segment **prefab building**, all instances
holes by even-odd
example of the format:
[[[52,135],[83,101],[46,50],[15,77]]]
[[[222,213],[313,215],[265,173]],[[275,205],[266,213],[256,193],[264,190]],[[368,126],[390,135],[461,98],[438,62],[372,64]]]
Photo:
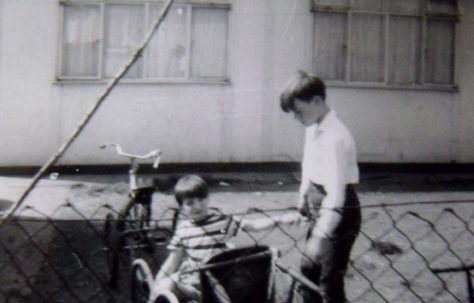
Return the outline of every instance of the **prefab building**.
[[[161,148],[164,163],[252,163],[297,162],[301,159],[303,130],[291,116],[282,112],[279,105],[279,96],[285,84],[300,69],[323,77],[328,86],[327,101],[354,133],[361,163],[474,163],[474,52],[471,45],[474,28],[474,1],[467,0],[175,0],[168,14],[132,67],[113,89],[59,162],[64,165],[97,165],[126,163],[119,157],[98,149],[104,142],[117,142],[131,152],[142,153],[154,148]],[[0,0],[0,167],[40,166],[67,140],[91,107],[136,51],[156,21],[165,1],[148,0]]]

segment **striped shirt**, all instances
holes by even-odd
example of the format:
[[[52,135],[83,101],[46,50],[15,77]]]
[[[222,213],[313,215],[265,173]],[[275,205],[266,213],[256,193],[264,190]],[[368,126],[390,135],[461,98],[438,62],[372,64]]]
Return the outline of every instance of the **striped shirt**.
[[[228,216],[212,209],[207,218],[198,222],[194,222],[190,220],[184,220],[179,223],[173,237],[168,246],[168,250],[174,250],[183,249],[185,252],[185,259],[179,269],[188,269],[204,263],[210,258],[216,254],[228,248],[228,240],[237,233],[239,225],[232,216]]]

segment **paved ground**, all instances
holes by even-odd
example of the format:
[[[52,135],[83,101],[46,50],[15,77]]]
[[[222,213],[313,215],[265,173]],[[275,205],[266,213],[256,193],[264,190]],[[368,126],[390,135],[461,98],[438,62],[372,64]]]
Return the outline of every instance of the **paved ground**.
[[[470,173],[453,173],[409,172],[388,172],[372,172],[362,173],[358,191],[365,192],[434,192],[457,191],[474,191],[474,172]],[[258,190],[273,191],[291,191],[297,189],[299,178],[299,174],[293,173],[250,173],[204,173],[202,174],[213,188],[220,191],[254,191]],[[75,176],[68,175],[60,177],[67,180],[79,180],[97,182],[111,183],[121,181],[126,181],[126,175],[95,175]],[[163,182],[162,187],[167,190],[172,183],[180,175],[176,174],[164,174],[166,175],[144,176],[150,178],[156,177],[158,180]]]
[[[357,189],[360,194],[371,197],[365,204],[386,203],[389,194],[394,197],[391,203],[426,201],[427,197],[431,199],[472,199],[471,195],[466,193],[474,192],[474,173],[380,173],[363,173]],[[127,175],[123,174],[119,175],[58,175],[54,174],[39,183],[24,202],[22,206],[37,208],[47,215],[55,213],[59,206],[67,202],[76,202],[83,207],[86,216],[91,216],[97,205],[109,205],[120,208],[127,200]],[[257,196],[266,193],[279,193],[289,200],[295,200],[295,196],[291,194],[298,190],[299,174],[289,173],[206,173],[201,175],[207,180],[212,192],[219,193],[230,193],[249,194]],[[31,180],[26,176],[0,176],[0,212],[8,207],[8,201],[16,201]],[[153,184],[160,188],[162,193],[169,194],[179,174],[160,174],[156,175],[143,175],[143,184]],[[381,194],[385,194],[383,199],[373,199]],[[99,212],[96,216],[101,216],[103,212]]]
[[[466,263],[474,262],[472,234],[474,219],[472,204],[474,200],[474,173],[386,173],[362,174],[358,190],[363,207],[364,227],[353,253],[354,264],[348,274],[349,295],[352,302],[413,302],[413,293],[406,291],[412,281],[417,294],[426,302],[466,302],[463,275],[454,275],[447,280],[448,287],[454,296],[445,291],[439,296],[436,292],[445,287],[435,276],[429,274],[428,265],[451,266],[458,263],[460,258]],[[84,218],[103,220],[110,208],[121,209],[127,202],[127,175],[53,175],[48,179],[41,181],[25,202],[19,214],[23,217],[37,217],[48,220],[53,219],[48,223],[21,220],[23,228],[13,225],[7,227],[0,235],[0,251],[9,253],[0,253],[0,267],[3,273],[0,279],[0,302],[35,302],[35,295],[45,296],[47,302],[103,302],[110,294],[106,288],[98,288],[105,271],[105,259],[101,237],[102,221],[87,222]],[[281,210],[294,204],[298,187],[298,175],[287,173],[202,174],[210,185],[212,194],[212,205],[221,208],[224,212],[238,214],[255,207],[263,209],[268,213]],[[294,234],[292,238],[278,232],[258,236],[250,241],[265,241],[277,246],[284,252],[285,264],[296,264],[299,257],[294,250],[294,239],[303,239],[305,234]],[[158,210],[175,205],[170,191],[178,175],[167,175],[144,176],[163,191],[154,197],[154,208]],[[3,175],[0,179],[0,208],[3,200],[15,201],[28,184],[29,179]],[[421,220],[406,214],[418,214],[434,223],[439,230],[448,233],[441,238],[431,230],[426,230],[427,225]],[[119,296],[118,302],[127,301],[129,287],[125,284],[113,296]],[[394,255],[386,255],[388,247],[373,247],[378,242],[394,245]],[[51,272],[52,268],[64,270],[60,274]],[[81,300],[71,298],[71,293],[77,293]],[[450,254],[453,250],[460,257],[454,259]],[[454,210],[459,217],[453,217],[448,208]],[[94,270],[83,270],[86,263]],[[420,255],[431,261],[426,264]],[[71,292],[64,292],[64,283]],[[124,283],[129,281],[124,273]],[[380,205],[398,206],[385,208]],[[160,219],[162,214],[153,214]],[[386,299],[381,301],[379,293]],[[374,283],[368,284],[367,279]],[[89,283],[83,281],[98,281]]]

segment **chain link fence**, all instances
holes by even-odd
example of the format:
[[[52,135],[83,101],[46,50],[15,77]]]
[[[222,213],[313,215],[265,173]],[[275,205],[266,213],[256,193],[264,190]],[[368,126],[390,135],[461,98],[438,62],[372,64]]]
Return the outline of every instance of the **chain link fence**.
[[[46,212],[38,207],[26,206],[17,211],[14,217],[1,227],[0,238],[0,302],[130,302],[133,288],[131,284],[131,267],[133,259],[142,258],[149,264],[154,275],[167,254],[166,246],[172,233],[176,213],[171,196],[160,195],[172,202],[167,205],[153,203],[154,210],[151,216],[151,225],[140,226],[128,219],[120,218],[120,211],[115,205],[97,203],[86,208],[79,202],[64,201]],[[474,261],[474,218],[473,201],[416,201],[404,203],[362,205],[363,225],[352,252],[351,259],[346,277],[346,289],[348,300],[354,302],[473,302],[472,285],[472,272]],[[241,231],[231,240],[236,247],[264,245],[277,249],[279,253],[274,277],[275,285],[275,302],[287,302],[292,293],[291,287],[295,278],[288,271],[298,271],[307,228],[303,226],[277,226],[269,231],[246,233]],[[238,209],[239,205],[234,205],[228,214],[237,217],[270,217],[289,211],[285,206],[268,209]]]

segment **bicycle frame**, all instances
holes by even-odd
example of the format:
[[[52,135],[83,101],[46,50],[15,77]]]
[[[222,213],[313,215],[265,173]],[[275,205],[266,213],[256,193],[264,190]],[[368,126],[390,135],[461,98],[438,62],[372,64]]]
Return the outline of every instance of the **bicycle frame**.
[[[99,148],[104,149],[110,146],[114,147],[119,155],[123,156],[130,159],[129,178],[129,188],[130,196],[134,197],[135,193],[134,192],[138,187],[138,180],[137,173],[139,166],[139,160],[146,160],[152,158],[154,158],[153,164],[153,168],[156,169],[158,168],[161,158],[161,151],[158,149],[152,150],[146,154],[143,155],[127,153],[123,151],[122,147],[116,143],[106,143]]]
[[[116,288],[119,274],[119,251],[125,247],[133,247],[138,244],[142,244],[148,241],[148,231],[151,219],[151,196],[155,192],[155,188],[151,186],[139,187],[137,173],[139,166],[139,161],[153,158],[153,166],[156,170],[159,165],[161,155],[161,151],[157,149],[143,155],[127,153],[123,151],[121,146],[116,143],[106,143],[99,148],[104,149],[110,146],[115,148],[116,152],[120,155],[130,160],[130,166],[128,171],[129,181],[129,195],[130,199],[125,207],[114,214],[110,213],[106,215],[104,230],[104,239],[107,249],[109,284],[112,288]],[[133,241],[131,245],[126,241]]]

